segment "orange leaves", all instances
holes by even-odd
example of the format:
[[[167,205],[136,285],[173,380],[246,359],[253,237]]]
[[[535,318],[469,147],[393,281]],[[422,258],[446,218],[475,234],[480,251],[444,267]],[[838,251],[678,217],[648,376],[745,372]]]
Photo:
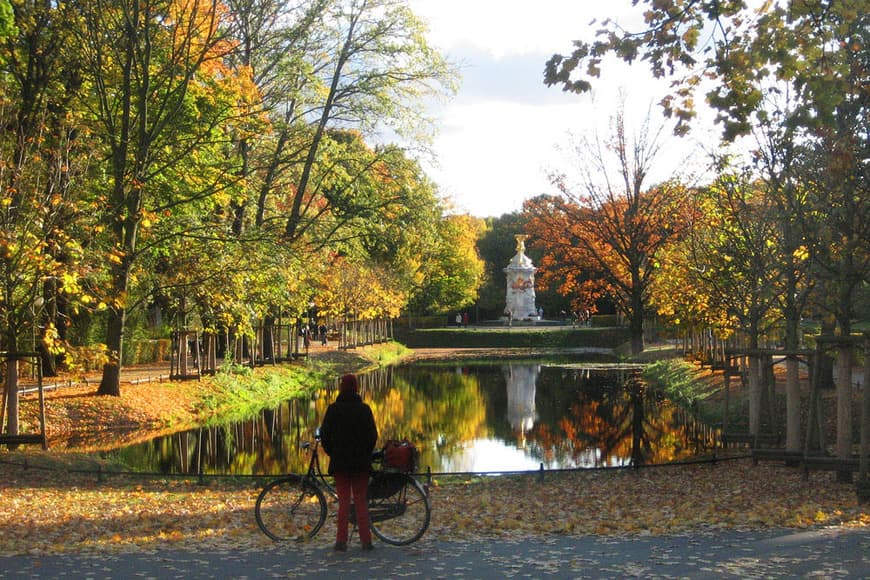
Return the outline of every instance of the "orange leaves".
[[[183,425],[193,425],[198,417],[192,408],[200,395],[193,391],[203,389],[203,385],[193,382],[172,383],[156,381],[125,385],[122,397],[96,396],[96,386],[75,387],[46,392],[46,425],[50,448],[63,448],[67,440],[74,439],[78,451],[90,451],[114,449],[122,443],[128,444],[153,438],[172,427],[177,430]],[[35,395],[22,398],[21,405],[22,422],[35,428],[38,424],[37,415],[38,407]]]
[[[853,486],[832,484],[829,474],[814,474],[805,482],[799,471],[771,464],[754,466],[747,460],[719,464],[654,469],[607,471],[586,471],[546,474],[542,484],[535,475],[494,479],[469,485],[445,485],[434,487],[432,493],[433,521],[430,533],[450,535],[455,538],[547,533],[612,535],[621,534],[655,535],[686,532],[694,529],[794,527],[802,528],[821,523],[843,523],[866,526],[870,517],[857,506]]]
[[[495,537],[523,537],[555,534],[578,535],[656,535],[704,530],[782,527],[803,528],[819,524],[870,526],[870,514],[856,506],[854,486],[833,484],[829,474],[813,474],[806,482],[799,471],[771,464],[753,466],[748,459],[718,464],[635,470],[547,473],[541,483],[536,475],[498,477],[469,483],[465,480],[429,486],[433,520],[425,538],[454,541]],[[0,525],[4,531],[0,554],[43,553],[194,547],[198,549],[248,549],[271,544],[253,524],[253,505],[259,488],[249,481],[213,480],[204,486],[190,480],[113,477],[98,483],[94,474],[72,474],[0,464]],[[327,546],[334,540],[333,518],[313,542]]]

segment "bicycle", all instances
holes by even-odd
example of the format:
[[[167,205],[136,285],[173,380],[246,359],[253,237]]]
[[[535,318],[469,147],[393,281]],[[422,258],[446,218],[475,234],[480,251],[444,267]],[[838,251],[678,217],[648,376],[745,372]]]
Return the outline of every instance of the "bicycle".
[[[307,472],[303,475],[289,474],[272,481],[263,488],[257,498],[255,508],[256,521],[262,532],[275,541],[304,541],[312,538],[323,528],[327,515],[327,495],[337,501],[337,493],[320,468],[319,453],[320,438],[318,433],[313,443],[307,441],[301,445],[311,455]],[[383,451],[373,453],[373,462],[382,466],[372,470],[368,488],[369,515],[372,533],[385,543],[399,546],[411,544],[421,538],[429,526],[431,510],[427,492],[417,479],[406,473],[391,471],[383,465]],[[350,522],[355,525],[355,509],[350,509]]]

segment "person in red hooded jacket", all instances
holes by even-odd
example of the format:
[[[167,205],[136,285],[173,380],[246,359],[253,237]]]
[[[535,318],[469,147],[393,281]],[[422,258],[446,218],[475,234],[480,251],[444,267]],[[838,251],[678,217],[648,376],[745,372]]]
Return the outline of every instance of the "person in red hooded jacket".
[[[351,496],[355,506],[359,538],[364,550],[372,550],[372,540],[368,514],[367,490],[372,454],[378,438],[378,433],[371,409],[362,399],[359,393],[357,377],[351,373],[341,377],[338,397],[327,409],[320,429],[322,446],[330,458],[328,473],[334,476],[339,503],[335,549],[344,552],[347,548]]]

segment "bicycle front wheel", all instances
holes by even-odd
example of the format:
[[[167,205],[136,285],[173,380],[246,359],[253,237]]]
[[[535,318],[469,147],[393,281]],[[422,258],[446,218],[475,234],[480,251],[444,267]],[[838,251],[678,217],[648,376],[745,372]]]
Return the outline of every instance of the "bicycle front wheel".
[[[264,487],[256,500],[255,515],[258,526],[267,536],[276,541],[287,541],[291,540],[302,541],[310,538],[317,534],[325,522],[327,511],[326,500],[322,491],[308,480],[298,475],[289,475],[270,482]]]
[[[381,540],[392,545],[405,545],[413,543],[423,536],[429,525],[431,511],[427,494],[419,482],[412,477],[404,474],[379,474],[373,481],[370,488],[369,508],[372,532]],[[390,478],[390,482],[386,484],[377,478]],[[385,487],[390,488],[389,495],[382,493]]]

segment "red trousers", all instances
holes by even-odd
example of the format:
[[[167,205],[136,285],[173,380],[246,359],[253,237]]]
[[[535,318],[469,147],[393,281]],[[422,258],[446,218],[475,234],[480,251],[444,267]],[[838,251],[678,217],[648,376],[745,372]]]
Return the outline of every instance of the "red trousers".
[[[348,528],[350,511],[351,495],[355,506],[356,520],[360,542],[364,544],[370,544],[372,540],[369,521],[367,495],[367,489],[369,477],[368,473],[335,473],[334,476],[339,505],[338,509],[336,543],[346,544],[348,540]]]

